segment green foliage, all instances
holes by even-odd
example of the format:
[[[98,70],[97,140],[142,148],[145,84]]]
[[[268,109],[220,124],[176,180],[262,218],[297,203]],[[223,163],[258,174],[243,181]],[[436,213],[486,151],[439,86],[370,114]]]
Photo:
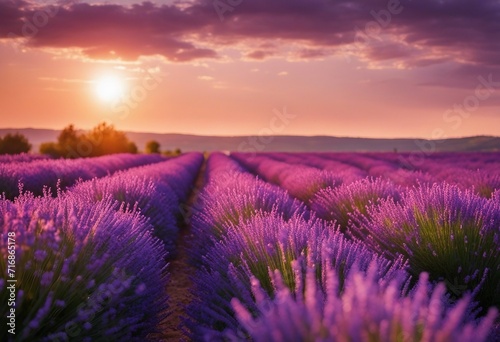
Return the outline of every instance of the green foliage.
[[[160,152],[160,143],[155,140],[152,140],[146,143],[145,152],[149,154],[155,153],[159,154]]]
[[[127,153],[131,153],[134,154],[138,153],[138,149],[137,145],[133,142],[129,142],[127,145]]]
[[[4,138],[0,138],[0,154],[11,154],[11,155],[15,154],[26,153],[30,151],[32,146],[29,142],[27,138],[23,135],[19,133],[12,134],[8,133]]]
[[[444,183],[412,190],[397,204],[393,201],[385,201],[379,206],[374,206],[368,209],[368,215],[353,218],[352,231],[377,252],[393,256],[402,255],[409,261],[411,271],[415,276],[426,271],[432,281],[444,281],[452,297],[460,298],[464,293],[471,292],[484,311],[492,305],[500,307],[500,250],[498,246],[498,222],[500,222],[500,205],[494,201],[481,198],[470,190],[462,191],[456,186],[451,186]]]
[[[47,143],[42,143],[39,148],[39,152],[42,154],[49,155],[53,157],[59,157],[63,154],[62,153],[58,144],[54,142],[45,142]]]
[[[68,127],[64,128],[61,132],[58,137],[58,147],[60,152],[64,154],[65,153],[69,155],[66,157],[74,158],[78,157],[78,153],[67,153],[73,151],[78,151],[80,146],[79,146],[81,138],[79,133],[72,124],[68,126]]]
[[[128,140],[126,133],[116,130],[114,126],[106,123],[101,123],[88,132],[79,132],[72,124],[63,129],[58,137],[57,143],[45,143],[41,145],[40,150],[41,154],[47,154],[67,158],[94,157],[119,153],[137,153],[138,151],[136,144]]]
[[[101,123],[94,128],[89,132],[83,136],[83,140],[89,144],[90,144],[91,148],[89,152],[89,156],[93,157],[118,153],[137,153],[137,146],[129,141],[125,133],[117,130],[111,125],[105,123]]]
[[[175,150],[167,150],[161,153],[165,156],[170,157],[174,156],[178,156],[182,154],[182,152],[180,148],[176,148]]]

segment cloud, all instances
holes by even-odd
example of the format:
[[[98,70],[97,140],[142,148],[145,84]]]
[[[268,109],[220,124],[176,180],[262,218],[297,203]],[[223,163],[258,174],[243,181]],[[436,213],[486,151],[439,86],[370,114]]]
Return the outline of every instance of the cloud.
[[[21,20],[24,16],[23,8],[25,8],[28,4],[22,1],[8,0],[2,0],[0,3],[0,37],[7,37],[11,31],[15,28],[19,28],[22,24]]]
[[[136,60],[141,56],[160,55],[172,61],[188,61],[203,58],[214,58],[218,55],[214,50],[201,46],[188,37],[207,24],[175,6],[156,6],[149,2],[127,7],[113,4],[107,5],[92,5],[84,3],[75,3],[52,10],[53,16],[45,14],[46,22],[41,19],[37,21],[35,17],[43,18],[44,13],[49,13],[49,9],[45,7],[37,7],[17,8],[12,4],[21,3],[19,0],[1,1],[0,11],[9,21],[0,21],[0,32],[3,37],[15,36],[28,38],[27,45],[31,47],[40,48],[46,47],[55,48],[79,48],[84,56],[96,59],[111,59]],[[9,10],[7,15],[3,14],[3,8]],[[36,22],[45,24],[38,26]]]
[[[252,60],[262,60],[266,59],[275,55],[275,52],[271,51],[256,50],[246,54],[246,56],[245,57]]]
[[[220,58],[224,47],[236,47],[245,52],[245,58],[262,59],[276,56],[276,51],[280,51],[280,56],[304,59],[315,59],[348,52],[370,63],[391,63],[404,68],[425,66],[452,61],[463,64],[497,67],[500,63],[500,2],[495,0],[470,1],[466,0],[389,0],[273,0],[260,0],[244,1],[235,7],[225,2],[231,8],[220,15],[215,8],[213,0],[197,0],[177,5],[158,5],[148,2],[133,5],[70,3],[58,9],[57,13],[25,43],[33,48],[76,48],[89,58],[135,60],[141,56],[158,55],[175,62]],[[20,37],[28,21],[32,23],[37,12],[45,8],[30,2],[15,0],[0,0],[0,37],[7,38],[11,32]],[[254,48],[268,41],[279,45],[276,49]],[[285,49],[292,44],[301,46],[291,53]]]
[[[201,80],[206,81],[210,81],[214,80],[214,78],[210,76],[202,75],[204,76],[198,76],[198,79]]]

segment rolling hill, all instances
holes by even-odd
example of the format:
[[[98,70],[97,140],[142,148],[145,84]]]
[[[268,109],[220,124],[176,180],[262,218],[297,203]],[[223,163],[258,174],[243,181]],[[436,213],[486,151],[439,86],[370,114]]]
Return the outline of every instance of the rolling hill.
[[[325,152],[345,152],[349,151],[364,152],[391,152],[396,150],[400,152],[411,152],[422,151],[426,152],[433,150],[442,152],[465,151],[500,151],[500,137],[481,136],[436,140],[427,140],[406,138],[402,139],[384,139],[319,136],[267,136],[263,137],[255,136],[205,136],[178,134],[166,134],[127,132],[128,137],[138,145],[139,149],[143,149],[147,141],[156,140],[160,143],[163,150],[179,148],[183,151],[231,151],[266,152],[275,151],[308,152],[312,151]],[[28,129],[0,129],[0,136],[10,133],[20,132],[28,138],[33,146],[32,152],[37,152],[41,143],[49,141],[56,141],[59,131],[57,130],[26,128]]]

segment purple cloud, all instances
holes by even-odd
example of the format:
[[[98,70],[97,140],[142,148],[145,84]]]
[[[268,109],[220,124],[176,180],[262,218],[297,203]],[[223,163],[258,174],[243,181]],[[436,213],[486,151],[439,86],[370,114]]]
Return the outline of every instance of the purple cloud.
[[[223,12],[214,8],[214,0],[200,0],[182,5],[156,5],[150,2],[127,6],[115,4],[99,5],[76,3],[64,6],[25,43],[31,47],[78,48],[90,58],[117,58],[134,60],[143,55],[161,55],[172,61],[187,61],[206,58],[219,58],[220,49],[232,45],[245,46],[245,56],[260,59],[276,55],[280,48],[264,50],[258,45],[266,41],[280,42],[283,47],[293,43],[302,47],[293,53],[303,59],[314,58],[343,53],[346,47],[354,54],[372,62],[397,61],[400,66],[415,67],[452,61],[463,64],[495,68],[500,66],[500,3],[495,0],[472,1],[464,0],[447,1],[429,0],[412,1],[406,0],[276,0],[272,1],[262,0],[243,1],[238,5],[233,1],[219,0],[227,6]],[[0,37],[7,38],[11,32],[20,37],[27,22],[33,23],[34,15],[44,8],[25,1],[13,0],[0,0]]]

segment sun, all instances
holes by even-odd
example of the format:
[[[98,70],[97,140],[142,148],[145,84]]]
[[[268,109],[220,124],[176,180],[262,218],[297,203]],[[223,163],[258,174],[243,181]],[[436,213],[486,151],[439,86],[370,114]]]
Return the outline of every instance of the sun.
[[[116,76],[103,76],[95,81],[95,93],[99,100],[104,101],[102,102],[112,103],[116,102],[122,98],[125,92],[125,85],[123,80]]]

